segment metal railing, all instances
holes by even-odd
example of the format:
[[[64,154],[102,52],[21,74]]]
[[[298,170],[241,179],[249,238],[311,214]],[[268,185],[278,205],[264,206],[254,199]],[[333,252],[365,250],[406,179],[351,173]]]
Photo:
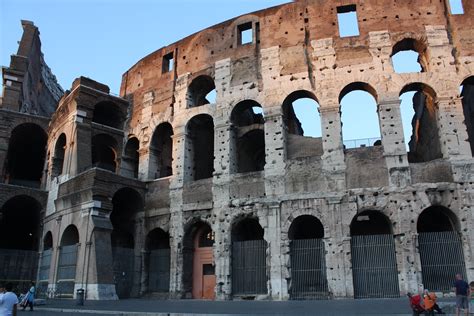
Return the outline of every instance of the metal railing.
[[[377,137],[373,138],[367,138],[357,139],[343,140],[343,144],[345,149],[358,148],[377,146],[381,145],[381,137]]]

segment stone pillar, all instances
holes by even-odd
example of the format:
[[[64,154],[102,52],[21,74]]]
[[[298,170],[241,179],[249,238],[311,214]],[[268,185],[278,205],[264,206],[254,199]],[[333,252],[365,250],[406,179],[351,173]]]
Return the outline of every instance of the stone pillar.
[[[283,287],[285,287],[285,292],[288,292],[287,286],[283,279],[281,256],[281,221],[280,223],[281,215],[280,204],[276,203],[269,206],[267,216],[267,226],[265,230],[265,238],[268,243],[270,261],[270,272],[269,293],[272,300],[281,300],[283,295]]]
[[[468,141],[468,137],[464,120],[462,102],[461,98],[438,97],[436,101],[438,109],[438,124],[441,150],[444,158],[447,158],[451,160],[455,160],[470,159],[471,157],[470,145]]]
[[[267,113],[265,116],[265,125],[264,129],[265,135],[265,185],[265,191],[267,196],[278,196],[285,193],[285,184],[284,180],[285,170],[285,148],[284,125],[281,110],[281,106],[275,106],[267,109]]]
[[[410,172],[405,142],[404,141],[404,134],[400,110],[400,101],[397,97],[392,99],[386,99],[379,101],[378,108],[379,123],[387,168],[389,175],[389,186],[404,187],[411,183]]]
[[[71,155],[71,167],[70,172],[71,176],[76,175],[90,168],[92,164],[91,151],[92,146],[91,141],[91,130],[90,125],[83,123],[83,121],[86,117],[86,113],[82,111],[77,111],[76,116],[76,126],[75,135],[73,135],[73,141],[74,143],[70,151]]]
[[[141,144],[139,150],[138,149],[139,156],[138,177],[139,180],[143,181],[155,179],[154,176],[153,171],[150,170],[150,156],[152,151],[149,146],[150,142],[148,142],[146,146],[145,146]]]

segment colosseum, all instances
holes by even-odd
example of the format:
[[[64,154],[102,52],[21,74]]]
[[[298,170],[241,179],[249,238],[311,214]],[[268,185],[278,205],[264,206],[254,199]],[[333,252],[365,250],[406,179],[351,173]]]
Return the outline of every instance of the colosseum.
[[[42,296],[72,298],[78,289],[85,289],[87,299],[96,300],[136,297],[217,299],[266,299],[270,300],[393,297],[425,287],[440,293],[449,293],[455,273],[474,280],[474,27],[474,1],[464,1],[462,11],[454,13],[449,0],[298,0],[241,16],[208,28],[145,56],[123,74],[120,96],[111,95],[107,85],[79,76],[65,92],[43,59],[38,28],[31,21],[22,21],[23,35],[9,67],[3,67],[3,95],[0,101],[0,175],[0,279],[22,283],[35,278]],[[372,95],[381,139],[361,146],[348,146],[342,133],[341,100],[350,92],[362,90]],[[300,99],[313,99],[321,120],[321,137],[306,136],[292,105]],[[403,51],[416,52],[421,71],[403,73],[395,72],[392,57]],[[403,129],[400,107],[400,94],[413,91],[411,130]],[[356,17],[358,35],[342,36],[339,16],[349,13]],[[206,98],[214,90],[216,100]],[[412,135],[408,145],[403,135]]]

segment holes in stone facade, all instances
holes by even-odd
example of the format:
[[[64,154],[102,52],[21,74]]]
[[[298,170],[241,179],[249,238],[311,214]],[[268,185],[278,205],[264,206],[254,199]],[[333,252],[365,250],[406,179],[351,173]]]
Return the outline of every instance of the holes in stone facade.
[[[461,93],[463,109],[466,127],[472,155],[474,156],[474,76],[472,76],[463,81],[461,88]]]
[[[455,15],[464,14],[464,10],[462,0],[449,0],[450,13],[453,15]]]
[[[172,141],[173,130],[172,126],[168,122],[164,123],[161,123],[154,131],[150,145],[150,157],[149,178],[155,179],[170,176],[172,175],[172,163],[173,139]]]
[[[124,176],[134,178],[138,178],[139,164],[139,140],[135,137],[131,137],[127,142],[125,146],[124,154],[121,161],[122,165],[122,172]]]
[[[246,100],[237,104],[234,108],[231,114],[231,121],[233,125],[232,134],[232,145],[234,148],[234,165],[233,172],[239,173],[243,172],[262,171],[265,165],[265,144],[264,123],[263,112],[260,104],[252,100]]]
[[[238,44],[241,45],[249,44],[253,43],[253,31],[252,22],[246,22],[248,23],[241,24],[237,26],[237,36]]]
[[[167,73],[173,71],[174,67],[174,56],[173,52],[171,52],[163,56],[162,63],[162,73]]]
[[[402,119],[405,126],[411,126],[404,129],[405,137],[411,133],[410,140],[408,144],[409,149],[408,156],[409,162],[425,162],[440,158],[442,157],[439,136],[439,129],[437,119],[437,111],[435,103],[436,97],[434,90],[430,87],[422,83],[413,83],[405,86],[400,93],[401,99],[405,98],[404,94],[410,92],[415,92],[413,95],[411,105],[414,115],[410,123],[405,119],[402,113]],[[408,105],[402,104],[402,107]]]
[[[427,72],[428,61],[429,59],[426,52],[426,45],[418,40],[411,38],[405,38],[395,44],[392,50],[391,58],[394,70],[397,73]]]
[[[188,89],[187,100],[188,108],[195,107],[211,103],[215,103],[216,99],[216,93],[214,81],[211,76],[201,75],[194,79],[191,83]]]
[[[63,132],[57,140],[55,145],[54,154],[52,162],[51,176],[56,177],[62,174],[63,172],[63,167],[65,154],[66,142],[66,136]]]
[[[94,108],[92,121],[96,123],[104,125],[118,129],[123,129],[124,115],[119,107],[112,102],[104,101],[96,104]]]
[[[214,169],[214,126],[212,116],[205,114],[199,114],[191,119],[186,126],[186,145],[185,168],[185,181],[188,181],[204,179],[212,177]]]
[[[21,185],[31,187],[39,187],[41,182],[46,152],[47,136],[42,128],[35,124],[29,123],[25,123],[14,128],[11,134],[8,148],[7,159],[5,163],[6,177],[6,183]]]
[[[112,137],[108,135],[104,134],[100,134],[92,137],[92,163],[93,167],[95,167],[111,171],[116,173],[117,161],[117,144],[116,140]]]
[[[354,4],[350,5],[341,6],[337,7],[337,14],[339,33],[339,37],[344,37],[359,36],[359,29],[357,15],[356,6],[357,5]]]

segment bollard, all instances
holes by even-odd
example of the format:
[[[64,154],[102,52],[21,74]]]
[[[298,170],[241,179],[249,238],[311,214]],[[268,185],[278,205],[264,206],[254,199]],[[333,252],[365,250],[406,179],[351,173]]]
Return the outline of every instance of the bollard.
[[[76,292],[76,304],[80,306],[83,306],[84,304],[84,291],[85,293],[84,289],[77,289]]]

